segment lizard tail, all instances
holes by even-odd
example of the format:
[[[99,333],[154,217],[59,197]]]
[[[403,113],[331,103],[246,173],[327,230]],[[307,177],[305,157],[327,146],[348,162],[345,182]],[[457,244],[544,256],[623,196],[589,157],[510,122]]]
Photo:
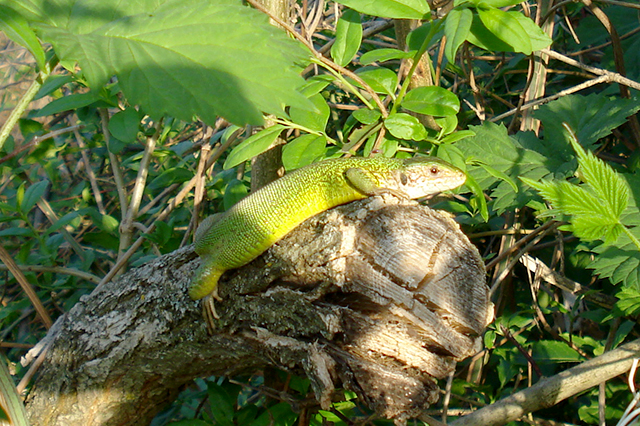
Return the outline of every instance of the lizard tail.
[[[218,278],[226,271],[204,264],[196,271],[195,276],[189,290],[189,296],[194,300],[200,299],[210,294],[216,299],[219,299],[218,292]]]

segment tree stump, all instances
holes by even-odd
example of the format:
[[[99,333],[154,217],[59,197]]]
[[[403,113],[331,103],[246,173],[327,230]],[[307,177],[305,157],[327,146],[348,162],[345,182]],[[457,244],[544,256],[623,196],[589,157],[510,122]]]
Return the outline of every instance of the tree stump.
[[[207,332],[200,304],[189,299],[186,292],[193,274],[200,262],[190,246],[164,256],[133,270],[84,298],[66,315],[58,320],[45,339],[50,346],[41,370],[26,403],[33,426],[146,425],[163,406],[175,398],[184,384],[198,376],[234,375],[269,365],[299,373],[308,375],[321,406],[328,408],[334,389],[340,385],[352,390],[379,415],[401,421],[418,415],[439,397],[436,381],[452,372],[456,363],[479,350],[482,332],[493,316],[482,261],[476,249],[448,215],[411,202],[384,195],[340,206],[311,218],[250,264],[224,274],[219,284],[223,302],[215,302],[219,316],[212,334]]]

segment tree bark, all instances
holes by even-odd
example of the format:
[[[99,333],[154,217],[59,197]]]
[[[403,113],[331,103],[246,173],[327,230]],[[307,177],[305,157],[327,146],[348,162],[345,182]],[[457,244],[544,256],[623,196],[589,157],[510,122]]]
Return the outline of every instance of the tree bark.
[[[474,353],[480,344],[480,335],[492,316],[482,261],[477,251],[449,216],[414,203],[385,196],[372,198],[335,208],[308,220],[253,262],[223,275],[219,288],[224,301],[215,303],[220,317],[212,334],[207,332],[200,303],[188,299],[187,290],[193,273],[200,262],[190,246],[161,257],[130,272],[85,297],[51,329],[46,339],[49,345],[45,361],[27,400],[27,410],[33,426],[148,425],[157,412],[176,397],[182,386],[196,377],[215,375],[236,375],[269,365],[309,376],[320,404],[327,409],[336,386],[351,388],[380,415],[401,420],[416,416],[439,396],[435,380],[451,373],[456,362]]]

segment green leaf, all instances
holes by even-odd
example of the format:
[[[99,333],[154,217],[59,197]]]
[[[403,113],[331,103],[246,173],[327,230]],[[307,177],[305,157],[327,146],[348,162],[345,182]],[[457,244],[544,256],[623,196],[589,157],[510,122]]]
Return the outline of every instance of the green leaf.
[[[334,81],[335,77],[328,75],[321,74],[313,76],[306,80],[304,85],[301,90],[301,93],[306,97],[310,97],[322,91],[330,84]]]
[[[507,12],[513,14],[510,15],[518,21],[529,37],[532,51],[540,50],[549,47],[554,41],[531,19],[518,12]]]
[[[532,346],[533,358],[539,362],[546,363],[554,363],[577,362],[584,361],[584,358],[577,352],[570,347],[567,343],[549,340],[535,341]]]
[[[33,55],[40,70],[45,69],[46,62],[45,53],[39,41],[25,18],[13,9],[4,5],[0,5],[0,31],[4,32],[7,37],[17,44],[27,49]]]
[[[557,157],[558,150],[562,149],[566,160],[571,152],[569,141],[569,134],[562,125],[565,121],[576,134],[576,137],[584,147],[589,148],[600,139],[610,134],[613,129],[618,127],[626,122],[628,117],[640,110],[640,103],[635,99],[623,99],[612,97],[601,93],[584,96],[575,94],[563,97],[540,107],[534,113],[534,117],[541,120],[544,128],[546,145],[553,145]]]
[[[230,394],[226,386],[216,384],[216,383],[208,382],[208,390],[211,412],[217,425],[224,426],[233,426],[234,424],[233,420],[234,414],[235,399],[234,395]]]
[[[366,108],[362,108],[353,112],[353,117],[361,123],[368,125],[368,124],[372,124],[376,122],[380,119],[381,115],[380,110],[371,110]]]
[[[467,8],[462,8],[460,9],[454,8],[447,14],[445,24],[444,33],[447,38],[444,52],[449,62],[454,63],[457,51],[464,41],[466,41],[470,33],[471,27],[473,20],[473,13]]]
[[[443,88],[435,86],[424,86],[413,89],[407,93],[401,104],[402,107],[410,111],[422,114],[434,116],[448,116],[458,114],[460,107],[458,96]]]
[[[470,32],[467,36],[467,40],[472,44],[488,51],[499,52],[512,52],[514,51],[513,47],[499,38],[484,26],[478,15],[474,14]]]
[[[619,300],[615,304],[614,310],[619,310],[621,315],[616,316],[636,316],[640,311],[640,292],[638,288],[630,287],[624,287],[615,295]]]
[[[443,138],[439,141],[442,144],[454,143],[460,140],[475,136],[474,132],[470,130],[463,130],[461,131],[455,132],[448,135]]]
[[[29,20],[36,22],[44,38],[50,41],[62,62],[78,63],[90,87],[97,90],[115,74],[123,92],[130,104],[139,104],[151,116],[158,117],[166,114],[187,121],[197,116],[212,125],[220,115],[235,123],[262,124],[262,112],[283,116],[285,105],[306,106],[308,101],[296,90],[303,84],[296,62],[308,60],[309,55],[300,44],[292,40],[281,30],[269,24],[266,15],[245,6],[238,0],[220,0],[213,2],[190,0],[142,0],[131,2],[111,2],[108,9],[101,0],[57,0],[54,7],[49,0],[31,0],[27,6],[13,1]]]
[[[551,216],[556,217],[560,220],[570,220],[570,230],[578,237],[587,241],[602,240],[608,244],[614,242],[619,236],[622,231],[622,226],[619,221],[619,217],[615,216],[605,202],[586,189],[565,181],[551,181],[535,182],[526,178],[521,178],[525,183],[534,188],[552,205],[553,209],[542,213],[542,216]]]
[[[207,422],[202,420],[194,419],[184,419],[186,420],[181,420],[176,422],[172,422],[168,425],[170,426],[212,426],[212,423]]]
[[[25,408],[19,395],[6,363],[4,356],[0,356],[0,400],[2,403],[0,407],[6,411],[7,416],[10,421],[6,423],[13,426],[28,426],[28,422]]]
[[[229,154],[224,164],[223,168],[228,169],[236,166],[266,151],[277,138],[285,127],[281,125],[275,125],[264,129],[246,139],[233,149]]]
[[[223,201],[224,209],[227,210],[230,208],[243,198],[248,195],[248,190],[246,185],[240,180],[233,178],[227,185],[224,194]]]
[[[390,95],[394,97],[398,79],[396,73],[389,69],[384,67],[363,67],[355,72],[376,92]]]
[[[296,422],[298,415],[292,411],[291,405],[285,402],[281,402],[271,407],[248,426],[293,426]]]
[[[326,101],[322,95],[318,93],[310,97],[309,99],[315,107],[315,111],[308,109],[304,109],[293,107],[290,108],[289,114],[293,122],[314,131],[320,132],[324,132],[330,116],[330,109]]]
[[[346,9],[336,24],[336,36],[335,41],[330,50],[334,62],[341,66],[345,66],[350,63],[357,53],[360,47],[363,33],[360,14],[354,10]]]
[[[192,170],[182,167],[172,167],[163,171],[157,176],[147,185],[147,189],[151,190],[162,189],[167,187],[173,184],[179,184],[188,181],[193,178],[194,174]]]
[[[640,252],[636,246],[627,235],[623,234],[614,245],[603,244],[591,250],[597,254],[593,262],[587,266],[602,278],[609,278],[613,284],[621,283],[624,285],[640,289]],[[629,229],[636,239],[640,239],[640,227],[636,227]]]
[[[27,188],[24,194],[24,198],[22,200],[20,204],[20,209],[24,215],[25,214],[29,213],[39,200],[42,198],[50,183],[48,180],[43,180],[32,185]]]
[[[108,233],[116,233],[119,227],[119,221],[111,215],[106,214],[101,216],[101,222],[96,222],[96,224],[99,228]]]
[[[467,180],[466,178],[465,184],[471,191],[475,197],[474,199],[478,205],[477,207],[479,211],[481,216],[485,222],[488,222],[489,218],[488,206],[482,189],[473,176],[467,175]]]
[[[383,62],[391,60],[410,58],[414,56],[415,52],[411,51],[407,52],[397,49],[391,48],[381,48],[379,49],[372,50],[361,55],[360,59],[360,63],[364,65],[368,65],[375,62]]]
[[[73,77],[69,75],[49,75],[49,76],[44,83],[34,98],[35,101],[51,94],[64,85],[73,81]]]
[[[56,231],[70,223],[81,216],[78,211],[73,211],[66,214],[55,222],[55,223],[46,230],[46,234],[50,234]]]
[[[521,0],[481,0],[477,1],[473,1],[478,7],[482,7],[486,8],[488,7],[501,8],[514,5],[521,3]]]
[[[494,35],[512,48],[516,52],[520,52],[528,55],[532,53],[532,48],[531,39],[519,21],[514,15],[520,15],[519,12],[505,12],[499,9],[494,8],[484,9],[479,8],[477,10],[480,18],[485,27]]]
[[[326,140],[323,136],[319,136],[311,134],[305,134],[291,141],[284,146],[282,154],[283,165],[288,172],[305,166],[311,164],[323,156],[326,150]]]
[[[486,122],[480,126],[471,126],[470,130],[476,135],[456,142],[453,146],[441,144],[438,151],[456,148],[462,152],[468,163],[476,162],[490,165],[498,172],[506,173],[519,189],[516,193],[511,184],[501,180],[495,172],[491,173],[487,170],[478,166],[468,168],[470,175],[474,177],[480,187],[486,190],[492,189],[491,195],[495,200],[493,207],[499,215],[504,211],[522,207],[531,201],[534,191],[524,185],[518,177],[526,177],[536,180],[549,176],[553,172],[547,166],[553,161],[541,153],[522,147],[515,138],[508,135],[507,129],[502,125]]]
[[[92,104],[98,100],[97,96],[93,91],[88,93],[83,93],[73,94],[54,100],[33,114],[34,117],[41,117],[55,114],[66,111],[78,109]]]
[[[140,118],[136,109],[132,107],[129,107],[124,110],[118,112],[111,117],[108,124],[108,129],[113,136],[123,142],[128,143],[135,142],[140,126]]]
[[[419,0],[378,0],[374,1],[368,0],[340,0],[339,3],[343,4],[355,10],[368,15],[397,19],[426,19],[430,10],[427,2]]]
[[[581,147],[579,143],[572,138],[571,143],[578,156],[578,161],[580,166],[579,170],[584,181],[592,188],[599,198],[603,200],[608,210],[610,210],[612,217],[620,218],[623,212],[627,207],[629,202],[630,190],[625,180],[608,165],[598,158],[590,151],[586,151]]]
[[[423,140],[426,138],[427,134],[426,130],[416,117],[403,113],[396,113],[388,116],[384,122],[385,128],[396,138],[408,140]]]

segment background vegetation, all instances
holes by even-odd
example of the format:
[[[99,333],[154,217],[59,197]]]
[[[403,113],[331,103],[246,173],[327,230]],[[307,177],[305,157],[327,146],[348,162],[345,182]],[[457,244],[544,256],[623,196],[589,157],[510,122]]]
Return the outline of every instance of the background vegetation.
[[[288,171],[325,158],[347,155],[411,156],[416,152],[439,156],[468,171],[468,183],[439,207],[452,212],[486,259],[496,319],[485,335],[485,350],[459,366],[457,373],[442,383],[443,398],[427,412],[444,420],[483,406],[637,337],[636,317],[640,312],[640,176],[640,128],[635,114],[640,108],[640,6],[632,1],[458,0],[436,4],[413,0],[280,3],[280,11],[267,12],[258,4],[247,7],[234,0],[144,0],[133,2],[0,0],[0,27],[3,31],[2,130],[0,134],[0,255],[3,286],[0,295],[0,344],[23,391],[30,379],[17,360],[84,294],[123,271],[189,243],[197,218],[227,208],[249,192],[253,157],[280,143],[282,166]],[[244,378],[209,378],[195,382],[153,425],[388,424],[372,417],[350,393],[328,413],[310,403],[306,379],[266,370]],[[521,420],[518,424],[602,424],[619,420],[633,396],[625,380],[614,380]],[[281,28],[268,23],[268,12]]]

